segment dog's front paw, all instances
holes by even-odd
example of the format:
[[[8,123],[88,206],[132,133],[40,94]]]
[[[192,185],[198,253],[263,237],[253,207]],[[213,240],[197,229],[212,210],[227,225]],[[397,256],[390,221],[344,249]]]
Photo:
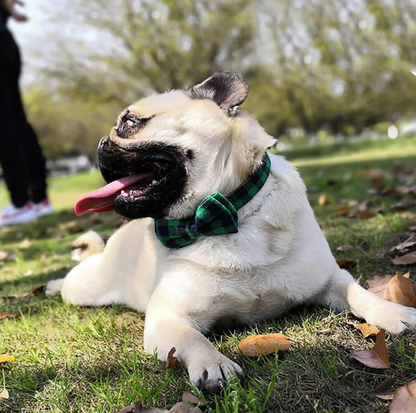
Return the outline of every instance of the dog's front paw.
[[[240,366],[217,351],[215,354],[208,354],[204,356],[196,355],[194,360],[189,363],[188,369],[191,383],[201,390],[205,389],[206,390],[213,393],[217,393],[221,388],[221,383],[226,380],[228,380],[233,377],[244,378],[244,373]]]
[[[402,305],[386,301],[384,301],[382,306],[378,306],[374,308],[370,316],[366,320],[368,323],[373,324],[382,329],[384,329],[392,333],[397,334],[409,329],[410,330],[416,330],[416,308],[408,307]]]
[[[54,280],[48,282],[46,286],[45,293],[46,296],[54,296],[58,293],[61,292],[64,280],[64,278],[60,279]]]

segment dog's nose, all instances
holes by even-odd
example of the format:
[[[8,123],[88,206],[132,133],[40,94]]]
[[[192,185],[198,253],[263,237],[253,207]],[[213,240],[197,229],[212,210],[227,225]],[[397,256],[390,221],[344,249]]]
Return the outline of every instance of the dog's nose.
[[[101,148],[106,146],[107,144],[108,146],[109,140],[109,136],[105,136],[107,137],[103,137],[100,141],[98,147]]]

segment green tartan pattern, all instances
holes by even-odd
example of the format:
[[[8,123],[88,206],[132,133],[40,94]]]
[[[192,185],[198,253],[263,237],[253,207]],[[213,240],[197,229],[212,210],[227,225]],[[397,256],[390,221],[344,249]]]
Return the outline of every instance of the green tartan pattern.
[[[205,198],[199,205],[193,218],[182,220],[177,220],[155,219],[155,229],[156,235],[159,240],[165,247],[173,249],[178,249],[191,244],[199,237],[203,236],[222,235],[234,233],[238,233],[238,216],[237,211],[240,209],[256,196],[267,180],[271,169],[271,162],[269,156],[265,153],[261,166],[239,187],[227,197],[217,192]]]

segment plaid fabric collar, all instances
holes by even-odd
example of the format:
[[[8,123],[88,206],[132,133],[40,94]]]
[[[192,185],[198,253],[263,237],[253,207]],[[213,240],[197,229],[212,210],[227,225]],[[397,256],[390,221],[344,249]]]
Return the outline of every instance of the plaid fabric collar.
[[[265,153],[261,166],[249,176],[247,180],[233,192],[227,196],[217,192],[205,198],[198,206],[194,217],[182,220],[177,220],[155,219],[155,229],[156,235],[159,240],[165,247],[173,249],[178,249],[191,244],[199,237],[203,236],[222,235],[238,232],[238,216],[237,211],[240,209],[256,196],[267,180],[271,169],[271,164],[269,156]]]

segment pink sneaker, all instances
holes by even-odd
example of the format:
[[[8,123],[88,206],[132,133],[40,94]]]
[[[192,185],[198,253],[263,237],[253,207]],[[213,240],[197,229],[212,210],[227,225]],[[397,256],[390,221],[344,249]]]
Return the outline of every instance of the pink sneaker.
[[[39,203],[34,203],[33,206],[34,209],[37,215],[37,216],[41,216],[51,214],[54,212],[52,207],[48,198],[46,198]]]
[[[30,222],[37,218],[37,214],[33,207],[29,202],[25,206],[18,208],[13,205],[6,206],[3,210],[2,214],[0,218],[0,227],[13,225],[17,225]]]

